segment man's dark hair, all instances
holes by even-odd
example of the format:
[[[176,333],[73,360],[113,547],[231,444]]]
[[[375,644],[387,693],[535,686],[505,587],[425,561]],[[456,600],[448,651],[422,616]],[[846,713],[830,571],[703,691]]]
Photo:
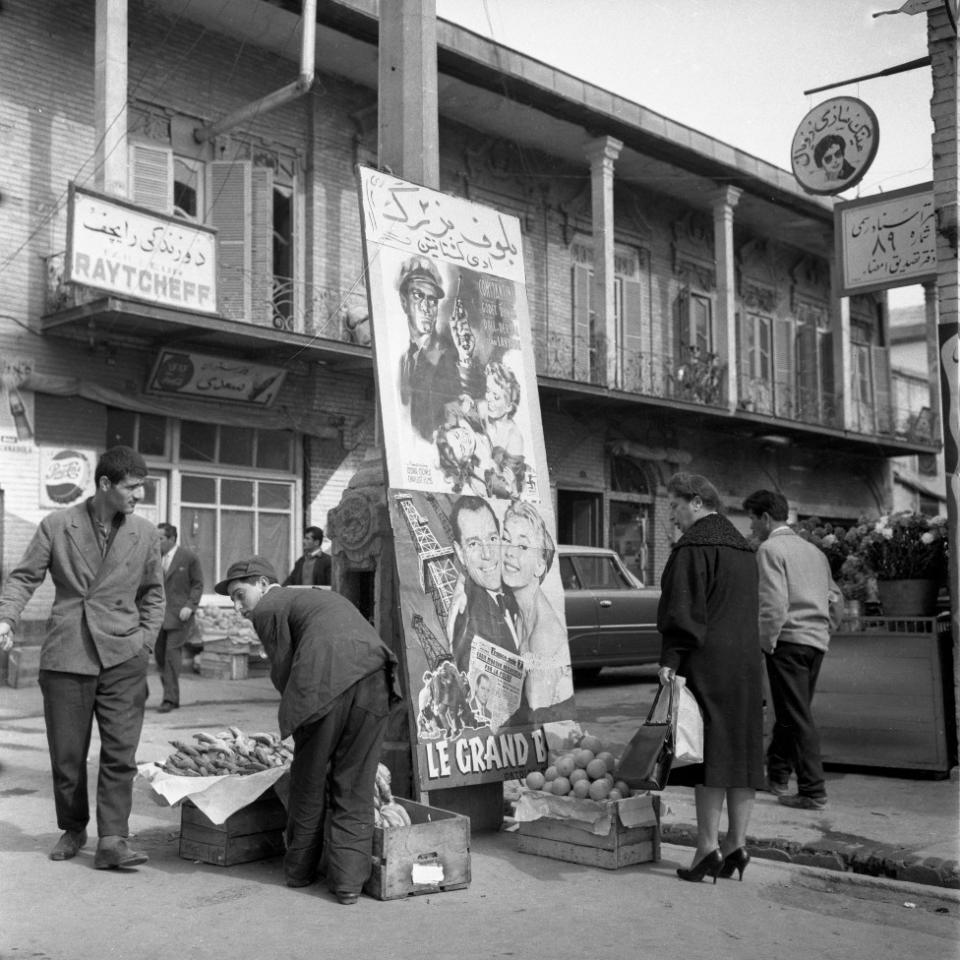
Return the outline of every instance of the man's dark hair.
[[[318,542],[322,542],[324,537],[324,533],[323,529],[317,526],[309,526],[304,529],[304,536],[309,536],[318,541]]]
[[[453,528],[455,541],[461,543],[462,534],[459,523],[460,514],[464,512],[474,512],[489,511],[499,531],[499,523],[495,513],[489,503],[481,497],[475,496],[462,496],[456,501],[450,516],[450,521]]]
[[[837,134],[829,134],[821,139],[816,145],[814,149],[814,160],[817,167],[823,167],[823,156],[831,146],[839,146],[841,157],[845,159],[846,142],[843,137]]]
[[[98,487],[100,478],[105,477],[113,484],[117,484],[129,476],[144,479],[148,473],[148,468],[142,455],[130,447],[121,445],[112,447],[104,452],[99,459],[95,472],[95,482]]]
[[[158,529],[168,538],[176,541],[178,537],[178,531],[176,526],[166,522],[162,522],[158,524]]]
[[[765,512],[772,519],[779,522],[785,522],[788,517],[789,509],[787,500],[782,494],[772,491],[762,489],[754,492],[743,501],[743,509],[752,516],[761,517]]]
[[[695,497],[699,497],[706,509],[722,513],[722,503],[719,493],[714,485],[704,477],[700,475],[683,473],[677,473],[672,476],[668,482],[667,487],[668,492],[689,502]]]

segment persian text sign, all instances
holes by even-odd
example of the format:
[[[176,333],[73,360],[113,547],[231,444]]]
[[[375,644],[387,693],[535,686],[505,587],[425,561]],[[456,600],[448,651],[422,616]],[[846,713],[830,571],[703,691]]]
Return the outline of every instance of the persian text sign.
[[[118,199],[105,196],[71,185],[68,218],[68,239],[66,279],[70,282],[165,306],[213,314],[217,313],[216,276],[216,232],[210,228],[148,211]]]
[[[841,263],[842,294],[845,295],[918,283],[935,278],[937,265],[933,185],[928,183],[871,197],[840,203],[834,208],[835,226],[835,243]]]
[[[275,400],[287,372],[280,368],[228,358],[201,355],[183,351],[161,350],[147,384],[147,392],[170,395],[183,395],[220,401],[231,401],[267,407]]]
[[[521,230],[517,219],[463,199],[448,196],[418,185],[373,170],[363,170],[362,191],[365,243],[390,247],[410,255],[419,254],[441,261],[524,284],[524,273]]]

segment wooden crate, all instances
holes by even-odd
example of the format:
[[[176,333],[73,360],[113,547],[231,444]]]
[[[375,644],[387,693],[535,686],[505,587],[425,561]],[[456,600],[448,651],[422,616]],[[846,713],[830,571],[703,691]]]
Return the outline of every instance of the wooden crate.
[[[205,648],[200,658],[200,676],[213,679],[234,680],[247,679],[249,675],[249,658],[246,648],[242,647],[238,652],[229,652],[209,651]]]
[[[640,863],[660,861],[659,799],[654,798],[654,808],[657,814],[658,823],[648,826],[626,827],[616,814],[612,815],[609,832],[603,835],[594,834],[584,825],[578,826],[576,821],[564,820],[547,817],[518,823],[518,851],[525,853],[613,870]]]
[[[373,846],[373,872],[363,889],[367,894],[381,900],[401,899],[407,896],[461,889],[469,885],[471,878],[470,853],[470,819],[464,816],[397,797],[396,801],[406,809],[412,821],[411,826],[375,828]]]
[[[222,824],[215,824],[190,801],[186,799],[182,804],[179,854],[181,858],[224,866],[264,859],[284,854],[284,832],[286,821],[286,809],[272,788],[255,801],[233,814]]]

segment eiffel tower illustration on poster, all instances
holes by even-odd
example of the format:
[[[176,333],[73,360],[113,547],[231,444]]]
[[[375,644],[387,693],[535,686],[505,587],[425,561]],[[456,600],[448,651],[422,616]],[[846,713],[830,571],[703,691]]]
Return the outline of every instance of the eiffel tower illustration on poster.
[[[419,511],[409,493],[394,494],[396,502],[400,505],[416,546],[419,562],[419,579],[422,590],[431,597],[441,628],[445,625],[452,595],[458,579],[458,572],[454,559],[454,550],[452,546],[443,547],[438,542],[425,517]]]

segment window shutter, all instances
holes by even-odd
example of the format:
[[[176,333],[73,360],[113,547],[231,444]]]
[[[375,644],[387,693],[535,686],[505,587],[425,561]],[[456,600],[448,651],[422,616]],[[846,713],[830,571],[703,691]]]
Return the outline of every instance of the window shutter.
[[[573,290],[574,310],[572,338],[573,342],[573,378],[587,383],[590,378],[590,294],[591,272],[586,266],[578,264],[573,266]]]
[[[624,279],[622,283],[623,295],[623,344],[618,346],[622,349],[621,364],[622,388],[629,390],[641,389],[643,382],[643,367],[645,360],[643,355],[642,316],[642,284],[637,280]]]
[[[822,391],[824,412],[824,419],[832,425],[836,426],[841,418],[841,406],[836,395],[836,381],[834,368],[833,347],[833,332],[828,330],[820,330],[819,335],[819,353]]]
[[[893,432],[892,390],[891,379],[891,374],[888,348],[880,346],[870,346],[874,391],[874,405],[876,417],[876,431],[881,434],[889,434]]]
[[[165,145],[135,141],[128,145],[128,163],[130,178],[130,198],[133,203],[166,214],[173,214],[173,150]]]
[[[801,419],[810,422],[819,422],[819,382],[817,340],[817,328],[811,324],[800,324],[797,329],[797,372],[798,394],[798,414]]]
[[[686,348],[691,345],[690,330],[690,301],[689,292],[684,289],[679,292],[674,305],[674,353],[678,362],[682,362],[687,352]]]
[[[273,171],[265,167],[253,167],[251,173],[252,209],[251,263],[252,271],[252,310],[250,316],[252,323],[274,326],[273,293],[274,274],[273,257]]]
[[[774,412],[776,416],[792,420],[795,415],[794,359],[793,354],[793,322],[787,319],[777,317],[774,321],[773,335]]]
[[[749,317],[745,317],[743,313],[737,312],[735,316],[735,349],[737,358],[738,374],[737,394],[740,405],[748,409],[752,409],[753,394],[751,388],[751,381],[752,373],[749,361],[748,336],[747,326],[751,321]]]
[[[232,162],[216,161],[208,164],[208,178],[206,223],[217,229],[219,309],[224,316],[234,320],[249,321],[252,315],[251,294],[251,239],[252,229],[251,164],[247,161]]]

